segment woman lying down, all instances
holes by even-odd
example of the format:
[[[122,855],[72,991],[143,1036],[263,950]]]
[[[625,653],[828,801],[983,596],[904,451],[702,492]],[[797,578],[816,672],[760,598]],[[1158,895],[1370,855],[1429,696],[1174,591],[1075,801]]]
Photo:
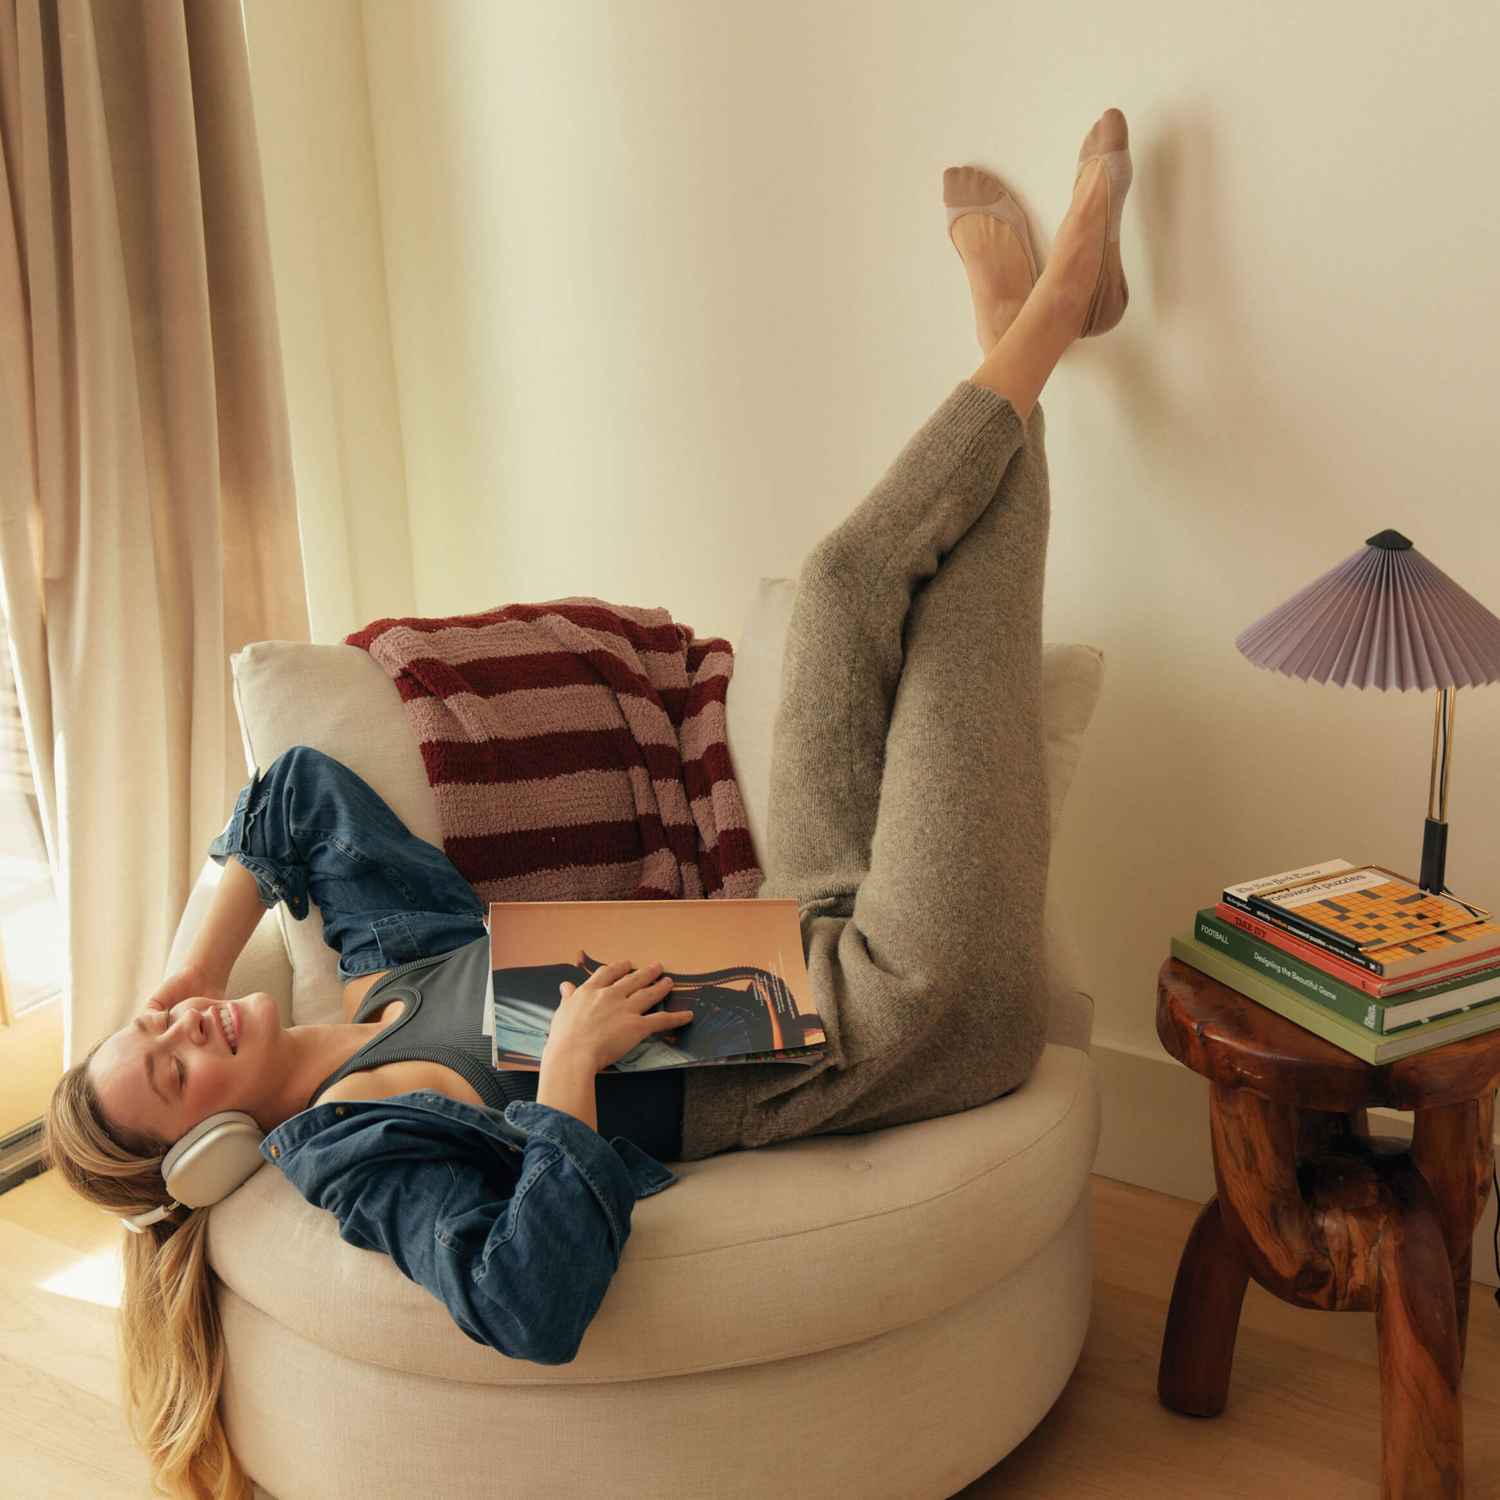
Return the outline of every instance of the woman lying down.
[[[1023,1085],[1045,1046],[1042,911],[1049,855],[1040,684],[1042,582],[1050,513],[1039,391],[1073,340],[1108,332],[1126,309],[1118,224],[1131,174],[1124,116],[1108,109],[1084,138],[1070,208],[1039,278],[1024,215],[998,180],[978,167],[943,174],[949,233],[967,272],[983,359],[907,442],[875,489],[811,551],[797,579],[773,743],[764,897],[798,900],[810,983],[830,1044],[812,1068],[698,1068],[600,1073],[635,1047],[691,1022],[653,954],[612,954],[580,985],[563,984],[538,1073],[492,1070],[478,1017],[489,962],[484,905],[442,851],[414,836],[361,777],[323,753],[297,745],[252,779],[210,852],[225,872],[187,963],[59,1080],[46,1119],[48,1160],[80,1194],[126,1221],[122,1322],[129,1421],[169,1494],[239,1500],[251,1493],[216,1411],[224,1360],[204,1244],[211,1205],[272,1164],[358,1248],[385,1254],[444,1305],[465,1335],[511,1357],[551,1365],[573,1361],[622,1257],[635,1202],[678,1180],[666,1164],[823,1133],[857,1133],[975,1108]],[[316,903],[345,988],[342,1022],[286,1027],[271,994],[226,995],[231,968],[266,910],[283,901],[298,920]]]

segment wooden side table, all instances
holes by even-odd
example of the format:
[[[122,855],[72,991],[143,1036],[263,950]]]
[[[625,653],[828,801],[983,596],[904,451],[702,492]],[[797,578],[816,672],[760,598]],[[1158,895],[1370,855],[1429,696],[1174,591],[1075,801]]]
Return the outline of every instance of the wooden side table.
[[[1171,1410],[1207,1418],[1223,1411],[1247,1277],[1291,1304],[1328,1310],[1375,1310],[1378,1335],[1382,1412],[1383,1500],[1462,1500],[1463,1450],[1459,1390],[1465,1351],[1472,1237],[1487,1198],[1492,1168],[1495,1093],[1500,1081],[1500,1029],[1376,1067],[1368,1064],[1172,957],[1158,973],[1157,1033],[1167,1052],[1211,1082],[1210,1118],[1217,1193],[1201,1210],[1182,1253],[1166,1324],[1159,1370],[1158,1399]],[[1366,1110],[1373,1105],[1415,1112],[1411,1147],[1369,1136]]]

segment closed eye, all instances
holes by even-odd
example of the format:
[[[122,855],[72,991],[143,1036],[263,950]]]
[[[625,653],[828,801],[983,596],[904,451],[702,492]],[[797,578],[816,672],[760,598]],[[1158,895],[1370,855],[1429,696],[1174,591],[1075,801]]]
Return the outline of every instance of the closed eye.
[[[179,1096],[185,1084],[185,1067],[179,1058],[174,1058],[175,1074],[178,1085]],[[170,1023],[169,1018],[162,1012],[162,1028],[163,1032]]]

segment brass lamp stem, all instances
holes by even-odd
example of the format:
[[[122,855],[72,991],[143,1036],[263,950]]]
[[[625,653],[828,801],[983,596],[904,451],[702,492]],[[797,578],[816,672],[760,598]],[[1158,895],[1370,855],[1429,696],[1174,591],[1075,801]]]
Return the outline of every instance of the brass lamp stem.
[[[1442,689],[1436,704],[1430,784],[1428,817],[1440,822],[1447,822],[1448,776],[1451,756],[1456,689]]]
[[[1436,706],[1427,821],[1425,825],[1420,886],[1434,894],[1444,890],[1447,828],[1447,810],[1456,689],[1441,689]]]

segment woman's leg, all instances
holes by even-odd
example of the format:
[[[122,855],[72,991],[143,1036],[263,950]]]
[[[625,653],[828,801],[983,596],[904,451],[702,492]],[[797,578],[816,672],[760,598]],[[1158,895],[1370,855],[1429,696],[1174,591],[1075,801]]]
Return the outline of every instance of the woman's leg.
[[[295,745],[245,785],[226,828],[210,845],[209,856],[222,865],[233,856],[253,875],[265,907],[284,899],[294,919],[308,915],[309,899],[320,909],[325,943],[340,954],[339,976],[344,981],[419,958],[442,954],[484,935],[486,910],[474,889],[439,848],[415,836],[370,785],[343,763],[311,747]]]
[[[954,239],[968,271],[986,358],[908,443],[872,494],[812,552],[801,573],[789,631],[773,744],[765,896],[797,899],[813,997],[829,1034],[826,1055],[811,1067],[765,1064],[685,1072],[683,1160],[815,1133],[864,1131],[968,1109],[1021,1085],[1043,1049],[1049,1007],[1042,961],[1042,920],[1050,845],[1041,715],[1041,605],[1049,515],[1044,419],[1034,405],[1053,368],[1081,329],[1105,256],[1109,187],[1098,163],[1079,174],[1047,268],[1033,288],[1017,287],[995,223],[978,214],[957,217]],[[1108,110],[1085,139],[1085,152],[1123,144],[1124,116]]]
[[[1049,513],[1043,412],[1024,425],[1012,397],[1029,408],[1079,326],[1074,302],[1042,284],[972,378],[961,383],[908,443],[871,495],[812,551],[801,572],[788,635],[773,749],[764,897],[798,900],[812,990],[830,1035],[826,1056],[811,1067],[765,1064],[685,1073],[684,1160],[809,1134],[866,1130],[971,1108],[1017,1086],[1029,1076],[1043,1047],[1047,1017],[1041,946],[1049,835],[1041,720],[1041,603]]]

